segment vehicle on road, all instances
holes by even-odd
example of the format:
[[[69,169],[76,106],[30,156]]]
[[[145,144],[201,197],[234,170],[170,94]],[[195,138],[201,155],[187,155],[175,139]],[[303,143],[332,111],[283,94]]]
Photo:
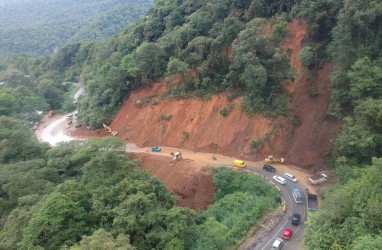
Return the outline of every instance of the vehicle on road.
[[[174,163],[182,159],[182,153],[179,151],[178,151],[174,153],[171,152],[171,154],[173,157],[172,161],[170,162]]]
[[[267,163],[271,163],[269,164],[276,163],[282,163],[284,162],[284,158],[279,158],[275,157],[272,155],[268,155],[266,159],[264,160],[266,164]]]
[[[159,147],[152,147],[151,150],[153,152],[161,152],[161,148]]]
[[[246,165],[244,161],[242,160],[234,160],[234,166],[237,167],[246,167]]]
[[[292,229],[288,228],[286,228],[283,233],[282,236],[282,238],[286,240],[290,240],[292,236],[293,232]]]
[[[300,188],[297,186],[292,186],[291,189],[293,197],[296,203],[301,203],[303,202],[303,198]]]
[[[292,225],[294,225],[298,226],[300,224],[301,218],[300,214],[296,213],[293,213],[292,216]]]
[[[274,250],[280,250],[282,248],[283,244],[283,240],[279,238],[276,238],[276,239],[273,244],[271,249]]]
[[[284,173],[284,177],[289,180],[293,182],[294,183],[296,183],[298,180],[295,176],[289,173]]]
[[[286,183],[286,181],[283,177],[276,175],[272,177],[274,178],[273,179],[277,182],[283,185],[287,184]]]
[[[271,172],[276,172],[276,170],[273,166],[266,164],[263,166],[263,170],[265,170]]]
[[[328,176],[322,173],[321,173],[318,175],[310,176],[308,179],[308,180],[311,184],[316,185],[326,182],[328,180]]]
[[[307,203],[308,211],[314,211],[318,210],[318,196],[315,194],[308,193],[308,199]]]

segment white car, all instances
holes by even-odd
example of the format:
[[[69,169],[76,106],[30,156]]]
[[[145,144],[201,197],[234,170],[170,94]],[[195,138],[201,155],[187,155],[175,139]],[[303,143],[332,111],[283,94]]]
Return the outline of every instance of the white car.
[[[282,248],[283,244],[283,240],[279,238],[276,238],[276,239],[273,244],[271,249],[274,250],[280,250]]]
[[[285,173],[284,176],[285,178],[295,183],[299,180],[293,175],[289,173]]]
[[[273,179],[279,183],[283,185],[286,184],[286,181],[283,177],[276,175],[272,177],[274,178]]]

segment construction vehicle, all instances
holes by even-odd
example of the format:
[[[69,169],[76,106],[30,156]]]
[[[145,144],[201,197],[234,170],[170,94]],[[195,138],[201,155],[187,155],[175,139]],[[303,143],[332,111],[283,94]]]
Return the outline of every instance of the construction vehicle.
[[[237,167],[246,167],[246,165],[244,161],[242,160],[234,160],[234,166]]]
[[[268,155],[268,156],[265,160],[266,163],[272,163],[270,164],[275,163],[282,163],[284,162],[284,158],[277,158],[272,155]]]
[[[328,181],[328,176],[323,173],[321,173],[318,175],[310,176],[308,179],[309,182],[314,185],[317,185],[325,182]]]
[[[48,117],[51,118],[56,114],[56,110],[49,110],[48,113]]]
[[[317,211],[318,209],[318,196],[316,194],[312,194],[308,192],[307,194],[308,196],[308,200],[307,205],[308,211]]]
[[[66,120],[68,125],[72,124],[73,120],[73,114],[66,116]]]
[[[114,136],[118,135],[118,132],[113,130],[105,124],[103,124],[104,130],[110,135]]]
[[[170,154],[174,156],[173,157],[172,162],[174,162],[178,161],[182,159],[182,155],[180,151],[177,151],[177,152]]]

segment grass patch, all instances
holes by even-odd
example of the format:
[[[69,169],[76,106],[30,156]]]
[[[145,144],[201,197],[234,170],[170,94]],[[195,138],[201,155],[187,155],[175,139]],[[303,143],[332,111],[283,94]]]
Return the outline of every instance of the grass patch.
[[[237,245],[241,238],[245,236],[250,228],[258,222],[266,209],[273,209],[277,207],[280,194],[276,188],[268,183],[262,178],[256,175],[234,171],[226,167],[211,168],[210,171],[214,174],[213,178],[216,189],[214,198],[215,203],[209,207],[206,211],[200,214],[201,219],[205,221],[197,226],[198,238],[194,249],[220,249],[233,247]],[[213,248],[204,248],[208,246],[213,246]]]

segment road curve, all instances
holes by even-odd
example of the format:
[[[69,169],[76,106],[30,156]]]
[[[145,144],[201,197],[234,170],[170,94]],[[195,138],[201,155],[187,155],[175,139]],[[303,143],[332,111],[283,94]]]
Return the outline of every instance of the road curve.
[[[283,231],[287,228],[291,228],[293,231],[293,235],[290,241],[284,241],[283,250],[295,250],[304,249],[302,239],[303,233],[305,226],[305,222],[307,215],[307,204],[306,206],[307,196],[305,190],[307,188],[303,180],[299,180],[296,184],[288,181],[284,186],[274,181],[272,178],[276,174],[281,176],[286,172],[293,173],[299,170],[297,170],[287,166],[279,164],[274,165],[277,170],[277,173],[271,173],[263,170],[264,161],[255,162],[249,161],[245,161],[247,166],[246,168],[235,168],[237,169],[252,173],[257,174],[265,178],[275,185],[281,191],[287,207],[286,213],[282,219],[275,228],[271,230],[265,238],[263,238],[261,242],[257,242],[253,249],[258,250],[264,250],[271,249],[273,243],[276,238],[281,238]],[[223,165],[232,167],[234,158],[222,155],[207,153],[193,152],[195,151],[169,147],[160,147],[162,152],[151,152],[151,148],[147,147],[143,148],[138,148],[134,143],[126,143],[126,152],[143,153],[147,153],[166,156],[170,156],[170,152],[181,151],[183,159],[188,159],[201,161],[209,163],[212,165]],[[299,186],[304,198],[303,203],[297,204],[294,200],[291,191],[291,186]],[[299,213],[301,216],[301,222],[299,226],[295,226],[291,224],[291,217],[293,213]],[[212,159],[213,154],[216,158],[216,160]]]
[[[292,183],[288,181],[285,185],[281,185],[273,181],[272,177],[276,174],[281,176],[286,172],[295,173],[293,172],[300,171],[284,165],[273,165],[277,168],[277,173],[272,173],[262,170],[263,161],[258,162],[246,161],[247,167],[240,170],[242,170],[259,175],[267,179],[280,189],[287,206],[287,212],[275,228],[271,230],[265,238],[263,238],[261,242],[257,242],[253,249],[258,250],[263,250],[270,249],[275,239],[280,237],[285,228],[291,228],[293,231],[293,238],[289,241],[284,241],[284,245],[282,249],[287,250],[294,250],[303,249],[302,237],[305,225],[306,215],[306,204],[307,198],[305,192],[306,187],[304,181],[301,180],[297,183]],[[212,153],[201,153],[183,149],[167,147],[161,147],[161,152],[151,152],[151,148],[147,147],[143,148],[138,148],[134,143],[126,143],[126,152],[141,153],[147,153],[168,156],[170,156],[170,152],[181,151],[183,158],[188,159],[201,161],[209,163],[212,165],[219,165],[232,166],[233,164],[234,158],[222,155],[215,154],[216,160],[212,160]],[[64,116],[52,122],[41,129],[41,140],[49,143],[53,146],[60,142],[68,141],[76,139],[69,136],[65,133],[72,125],[68,126],[66,123],[66,116]],[[291,186],[299,186],[304,196],[304,201],[300,204],[296,204],[291,193]],[[301,213],[302,221],[298,227],[291,225],[291,217],[292,213]]]

